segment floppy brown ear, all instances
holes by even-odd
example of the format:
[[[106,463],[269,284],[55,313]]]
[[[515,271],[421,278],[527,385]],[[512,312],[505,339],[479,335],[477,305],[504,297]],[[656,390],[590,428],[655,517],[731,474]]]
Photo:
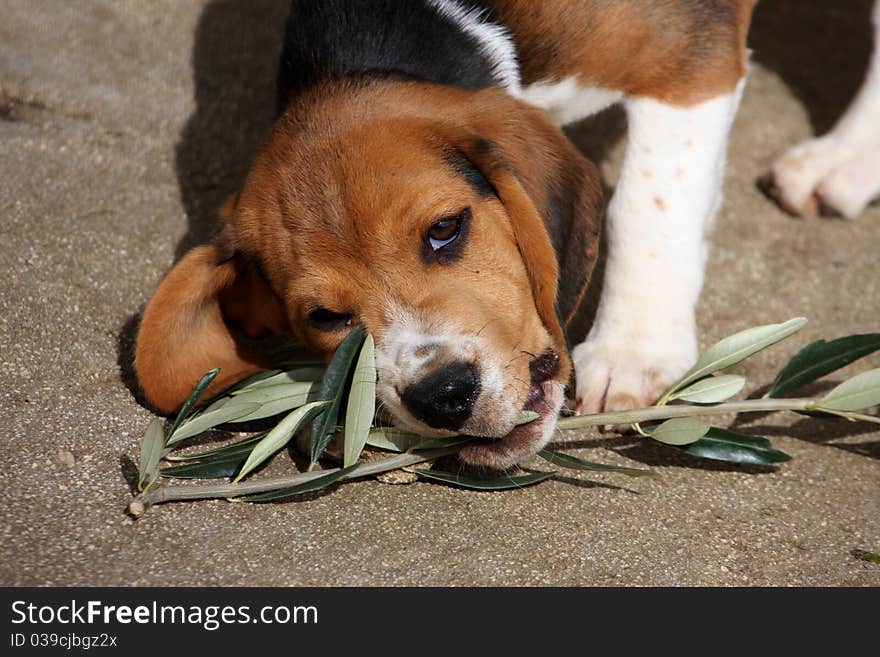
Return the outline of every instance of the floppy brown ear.
[[[493,112],[483,109],[471,120],[471,133],[459,139],[464,154],[486,177],[505,206],[511,219],[518,246],[529,275],[537,310],[544,324],[556,343],[558,355],[568,364],[564,327],[575,313],[586,289],[596,261],[603,210],[602,192],[595,166],[581,154],[543,112],[512,99],[494,98],[489,101],[501,106]],[[496,120],[500,111],[504,113],[504,120]]]
[[[136,344],[135,368],[140,385],[148,400],[161,411],[173,412],[185,401],[198,379],[206,372],[217,367],[223,368],[204,396],[205,400],[239,380],[270,366],[265,356],[247,342],[240,334],[256,338],[271,333],[289,333],[282,305],[263,278],[240,254],[231,254],[213,243],[194,248],[181,259],[164,278],[143,313]]]

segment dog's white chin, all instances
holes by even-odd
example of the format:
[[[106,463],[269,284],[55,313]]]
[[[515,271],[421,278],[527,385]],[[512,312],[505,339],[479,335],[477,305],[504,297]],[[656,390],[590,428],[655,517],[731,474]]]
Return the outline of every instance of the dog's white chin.
[[[538,384],[533,384],[523,409],[537,412],[540,416],[530,423],[517,426],[502,438],[479,438],[465,444],[459,452],[459,458],[467,464],[498,469],[505,469],[517,464],[520,460],[536,453],[546,445],[551,439],[556,427],[558,415],[564,401],[564,386],[561,382],[550,379]]]

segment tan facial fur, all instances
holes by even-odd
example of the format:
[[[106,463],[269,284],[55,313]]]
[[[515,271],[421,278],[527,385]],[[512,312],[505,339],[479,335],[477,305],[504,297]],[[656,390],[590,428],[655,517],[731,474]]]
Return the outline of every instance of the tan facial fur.
[[[309,325],[307,314],[317,306],[351,314],[376,338],[380,401],[400,423],[426,434],[449,434],[426,426],[409,414],[399,399],[404,388],[431,370],[454,360],[473,362],[480,376],[480,392],[472,418],[461,428],[466,434],[500,436],[511,430],[529,389],[529,361],[552,346],[551,338],[537,313],[528,277],[506,208],[496,196],[482,196],[443,159],[445,146],[433,132],[433,123],[409,117],[362,122],[347,128],[335,123],[333,136],[323,134],[318,143],[300,132],[295,143],[285,144],[306,161],[321,165],[303,168],[287,159],[287,170],[265,169],[282,180],[290,176],[290,185],[283,184],[279,205],[261,203],[266,182],[255,175],[248,182],[236,213],[235,229],[241,250],[257,252],[274,289],[283,297],[296,337],[317,351],[333,351],[346,331],[322,331]],[[425,234],[435,222],[470,207],[469,227],[460,257],[446,264],[425,259]],[[266,231],[267,220],[284,226],[266,242],[249,242]]]
[[[558,263],[538,207],[547,204],[556,184],[545,179],[568,156],[579,158],[565,170],[583,170],[588,183],[577,194],[586,194],[589,226],[573,238],[592,268],[600,200],[594,172],[577,154],[555,152],[570,145],[541,115],[496,92],[466,92],[404,83],[336,90],[305,100],[282,117],[258,156],[234,207],[230,207],[225,232],[213,252],[217,268],[228,267],[223,258],[233,258],[247,270],[235,278],[262,287],[260,308],[244,306],[238,296],[220,292],[219,305],[226,322],[237,318],[250,335],[282,331],[329,357],[347,333],[345,324],[326,331],[313,325],[308,314],[319,308],[351,316],[351,324],[362,324],[376,338],[379,402],[400,425],[425,435],[448,435],[451,431],[433,428],[415,418],[400,400],[405,387],[452,362],[472,364],[480,382],[471,415],[457,432],[492,439],[473,448],[466,461],[505,468],[549,439],[571,368],[556,310]],[[425,240],[432,225],[467,209],[470,214],[457,257],[438,262]],[[539,387],[547,421],[513,431],[519,410],[536,395],[529,364],[550,350],[557,355],[552,379]],[[160,304],[165,318],[172,314],[177,292],[163,283],[146,312]],[[455,167],[454,158],[465,154],[485,176],[482,189]],[[139,375],[148,395],[155,360],[146,348],[139,352]],[[226,358],[243,370],[242,359],[254,369],[266,365],[233,344]],[[537,171],[515,166],[526,154]],[[495,438],[512,436],[503,448]],[[162,392],[163,400],[182,394]]]

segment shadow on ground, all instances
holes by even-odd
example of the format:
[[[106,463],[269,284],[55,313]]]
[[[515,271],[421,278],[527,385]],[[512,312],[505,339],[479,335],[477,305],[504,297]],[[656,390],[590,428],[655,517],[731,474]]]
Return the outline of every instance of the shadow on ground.
[[[288,0],[216,0],[206,6],[198,22],[192,56],[196,108],[183,130],[176,151],[176,168],[183,205],[188,219],[188,231],[176,248],[176,260],[192,247],[207,240],[217,229],[217,211],[229,195],[240,189],[255,153],[269,132],[275,113],[275,95],[277,64],[281,49],[282,32],[290,4]]]
[[[759,2],[753,17],[749,40],[754,60],[778,74],[807,111],[815,134],[826,133],[841,115],[855,95],[865,74],[873,40],[871,16],[873,0],[846,0],[834,3],[806,2],[802,0],[774,0],[770,2]],[[847,44],[845,49],[840,47],[841,42]]]
[[[175,249],[175,261],[179,260],[189,249],[210,239],[220,229],[217,211],[229,196],[237,191],[243,183],[252,160],[270,130],[275,114],[275,84],[283,28],[290,4],[288,0],[214,0],[204,8],[197,25],[192,55],[195,101],[195,110],[186,122],[175,150],[175,163],[182,204],[187,218],[187,230]],[[117,359],[121,380],[139,404],[150,407],[138,385],[134,367],[134,349],[142,308],[127,318],[117,336]]]

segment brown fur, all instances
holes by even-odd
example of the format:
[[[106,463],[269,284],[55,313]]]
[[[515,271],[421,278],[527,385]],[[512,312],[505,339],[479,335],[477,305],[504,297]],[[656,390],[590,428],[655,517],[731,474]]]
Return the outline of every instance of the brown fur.
[[[570,367],[557,308],[558,263],[546,221],[554,214],[554,230],[564,230],[571,248],[561,263],[579,270],[580,280],[563,304],[567,315],[586,283],[595,257],[601,198],[595,170],[540,111],[516,101],[500,90],[468,91],[406,82],[339,83],[317,90],[290,110],[280,121],[253,166],[219,246],[199,247],[174,267],[145,311],[135,366],[148,398],[165,411],[177,407],[203,371],[222,364],[225,373],[211,389],[212,393],[266,364],[238,338],[230,325],[250,317],[246,333],[289,332],[308,347],[330,355],[345,333],[320,331],[308,325],[307,314],[317,306],[353,313],[380,342],[394,308],[404,307],[430,318],[453,318],[459,331],[481,336],[510,358],[512,393],[526,401],[530,358],[553,346],[562,359],[557,376],[567,382]],[[434,221],[470,206],[474,217],[463,258],[446,266],[423,261],[422,237]],[[499,196],[482,197],[450,167],[445,156],[453,148],[465,153],[493,185]],[[221,252],[235,254],[222,262]]]
[[[459,329],[480,333],[515,361],[515,379],[528,381],[528,357],[552,346],[562,356],[559,378],[567,378],[570,367],[561,328],[575,310],[595,261],[601,198],[594,170],[542,113],[494,89],[475,92],[408,82],[339,83],[313,89],[283,116],[256,161],[240,196],[229,201],[227,230],[215,244],[195,248],[166,276],[144,313],[134,364],[147,397],[163,411],[177,408],[202,372],[220,365],[224,369],[208,393],[214,393],[270,363],[247,339],[273,333],[291,335],[316,351],[333,353],[344,332],[318,332],[305,321],[310,310],[318,306],[351,313],[379,338],[389,322],[389,310],[403,305],[429,316],[457,318]],[[744,73],[746,32],[755,0],[594,0],[589,2],[501,0],[497,18],[512,31],[520,55],[523,83],[577,76],[582,85],[603,87],[684,106],[732,90]],[[430,224],[467,206],[472,207],[476,221],[464,259],[451,265],[426,264],[415,247]],[[443,152],[453,147],[466,154],[492,184],[499,197],[482,198],[444,162]]]
[[[747,57],[746,37],[755,0],[595,0],[575,2],[568,0],[498,0],[499,18],[513,33],[522,66],[523,84],[577,76],[583,86],[594,86],[622,91],[628,95],[651,97],[671,104],[692,105],[732,90],[744,74]]]
[[[209,390],[209,396],[254,373],[272,366],[260,353],[246,346],[230,325],[238,320],[246,323],[251,334],[285,331],[286,321],[274,296],[244,264],[239,257],[224,259],[221,249],[214,245],[203,245],[191,250],[165,277],[144,312],[139,330],[135,358],[135,367],[145,395],[160,410],[170,412],[181,405],[200,376],[215,367],[223,368]]]

